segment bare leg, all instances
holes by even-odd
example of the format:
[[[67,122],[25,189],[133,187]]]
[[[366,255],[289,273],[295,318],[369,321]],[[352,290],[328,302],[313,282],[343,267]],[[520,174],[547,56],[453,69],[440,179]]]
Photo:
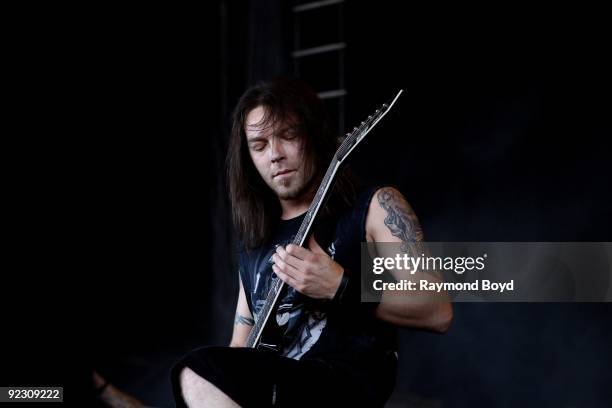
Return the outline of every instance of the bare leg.
[[[191,408],[207,408],[211,407],[228,408],[239,408],[239,406],[228,396],[211,383],[199,376],[189,368],[185,368],[181,371],[180,378],[181,391],[186,404]]]

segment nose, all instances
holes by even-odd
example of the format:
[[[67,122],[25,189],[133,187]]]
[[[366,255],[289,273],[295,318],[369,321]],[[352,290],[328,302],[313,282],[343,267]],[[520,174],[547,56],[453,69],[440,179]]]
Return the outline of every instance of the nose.
[[[285,153],[281,142],[276,137],[272,137],[271,140],[269,153],[270,151],[270,161],[274,163],[279,161],[285,158]]]

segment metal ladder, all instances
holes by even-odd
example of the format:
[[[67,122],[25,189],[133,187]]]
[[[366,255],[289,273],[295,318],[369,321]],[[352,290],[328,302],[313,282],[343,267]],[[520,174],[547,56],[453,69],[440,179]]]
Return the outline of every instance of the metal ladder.
[[[294,45],[292,55],[294,76],[302,79],[313,85],[317,91],[320,98],[324,100],[332,121],[336,116],[336,122],[331,124],[338,135],[344,131],[345,115],[345,97],[347,93],[345,85],[345,55],[346,43],[344,39],[344,12],[345,0],[325,0],[302,3],[298,0],[292,9],[294,34]],[[331,35],[327,38],[307,39],[308,33],[324,32],[326,31]],[[317,16],[327,22],[329,26],[317,27]],[[324,66],[319,66],[314,62],[323,57],[327,58]],[[318,84],[328,82],[324,89],[318,89]]]

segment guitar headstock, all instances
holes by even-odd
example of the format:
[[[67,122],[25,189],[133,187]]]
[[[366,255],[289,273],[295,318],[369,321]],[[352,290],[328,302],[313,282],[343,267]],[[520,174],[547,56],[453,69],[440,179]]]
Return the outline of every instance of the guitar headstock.
[[[393,106],[404,90],[400,90],[393,99],[385,103],[357,127],[347,134],[337,151],[336,156],[337,162],[342,162],[368,133],[388,112]]]

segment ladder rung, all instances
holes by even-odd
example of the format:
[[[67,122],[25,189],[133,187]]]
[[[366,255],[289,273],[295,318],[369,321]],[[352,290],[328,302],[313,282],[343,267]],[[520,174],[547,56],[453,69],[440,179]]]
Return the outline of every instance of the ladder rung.
[[[346,48],[346,43],[342,42],[340,43],[336,43],[305,49],[293,51],[292,56],[294,58],[298,58],[311,55],[327,52],[339,50]]]
[[[335,4],[343,3],[345,1],[343,0],[324,0],[322,1],[318,1],[307,3],[293,7],[293,11],[297,13],[298,12],[314,9],[318,8]]]
[[[333,90],[321,92],[318,93],[318,96],[322,99],[328,99],[340,97],[345,96],[347,92],[346,91],[345,89],[336,89],[338,90]]]

